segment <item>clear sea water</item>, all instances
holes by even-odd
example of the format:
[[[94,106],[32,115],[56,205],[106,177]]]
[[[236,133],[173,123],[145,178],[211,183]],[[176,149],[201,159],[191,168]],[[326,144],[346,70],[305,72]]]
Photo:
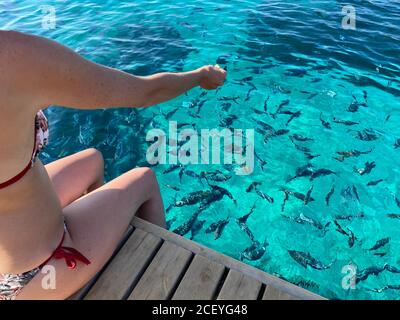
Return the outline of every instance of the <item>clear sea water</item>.
[[[266,1],[257,0],[239,1],[158,0],[146,1],[89,0],[71,1],[45,1],[56,8],[57,24],[55,29],[46,30],[41,27],[43,13],[37,0],[3,0],[0,4],[0,27],[45,36],[61,42],[91,60],[135,74],[144,75],[162,71],[182,71],[217,62],[228,69],[228,81],[222,89],[200,98],[202,90],[196,89],[170,102],[137,112],[127,109],[82,111],[52,107],[47,110],[52,133],[50,146],[42,156],[44,163],[89,147],[96,147],[102,151],[106,160],[107,180],[111,179],[134,167],[146,165],[146,132],[153,127],[167,128],[168,123],[163,114],[180,107],[170,120],[194,123],[197,129],[219,127],[219,121],[231,113],[238,117],[233,126],[240,129],[257,128],[254,120],[261,120],[277,129],[289,129],[289,133],[273,137],[264,144],[262,130],[256,133],[256,154],[267,162],[262,171],[258,161],[251,176],[235,176],[231,167],[219,165],[209,166],[191,165],[188,169],[196,172],[218,170],[232,176],[227,182],[215,183],[230,191],[238,203],[236,207],[228,197],[211,205],[198,219],[205,222],[202,229],[194,236],[194,240],[236,258],[252,243],[234,220],[249,212],[255,202],[256,208],[246,223],[257,240],[269,242],[265,254],[258,260],[245,262],[329,298],[340,299],[397,299],[400,275],[395,268],[399,268],[400,220],[391,214],[400,214],[400,172],[399,148],[395,148],[395,141],[400,138],[400,59],[400,1],[352,0],[356,10],[356,30],[346,30],[341,27],[343,1],[314,0]],[[155,167],[166,206],[190,192],[209,188],[198,179],[184,175],[180,184],[178,170],[165,174],[166,164]],[[342,268],[349,264],[356,266],[359,276],[367,268],[374,267],[380,271],[357,283],[355,289],[346,290],[342,285]],[[325,168],[337,173],[316,178],[303,177],[287,182],[297,169],[309,163],[316,169]],[[288,249],[307,253],[330,268],[322,270],[302,266],[290,256]],[[173,230],[187,220],[195,210],[195,205],[172,209],[167,216]],[[283,188],[305,194],[311,187],[314,200],[306,205],[291,195],[282,213]],[[215,241],[213,233],[204,233],[210,224],[227,217],[231,217],[220,238]],[[254,192],[244,192],[254,180],[263,183],[257,188],[275,199],[273,203],[263,200]],[[287,99],[291,102],[281,110],[293,112],[301,111],[301,115],[288,124],[289,114],[274,114],[280,103]],[[310,160],[289,138],[296,134],[314,139],[309,141],[295,141],[298,146],[307,147],[310,155],[320,155]],[[372,151],[338,162],[336,151]],[[237,102],[224,112],[222,96],[240,96]],[[370,173],[361,175],[353,170],[365,168],[365,162],[375,162],[376,166]],[[200,100],[205,100],[197,119],[191,116],[196,110],[189,107]],[[334,118],[359,123],[352,126],[335,123]],[[257,115],[253,109],[264,110],[264,102],[268,99],[268,113]],[[360,140],[364,132],[376,136],[376,140]],[[378,241],[387,238],[386,243],[377,249],[370,250]],[[325,198],[333,186],[335,190],[327,207]],[[324,127],[319,119],[322,113],[322,119],[329,122],[331,129]],[[348,112],[350,106],[359,108],[354,112]],[[377,185],[366,185],[381,179]],[[250,76],[250,81],[237,81]],[[180,189],[175,192],[167,184]],[[342,227],[343,232],[335,225],[335,221]]]

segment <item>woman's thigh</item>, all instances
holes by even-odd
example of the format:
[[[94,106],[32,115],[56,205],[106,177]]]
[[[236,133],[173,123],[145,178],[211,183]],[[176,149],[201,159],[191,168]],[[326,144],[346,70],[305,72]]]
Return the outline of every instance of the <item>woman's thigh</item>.
[[[48,263],[56,269],[56,289],[44,290],[41,285],[44,274],[39,273],[21,292],[17,299],[63,299],[67,298],[86,284],[106,263],[122,238],[136,212],[151,197],[158,185],[154,175],[150,169],[144,168],[134,169],[105,185],[86,195],[64,208],[64,214],[68,230],[66,240],[63,245],[75,248],[90,260],[91,264],[87,266],[78,262],[77,268],[73,270],[67,268],[64,261],[53,259]],[[161,207],[159,215],[164,215]]]
[[[94,188],[99,187],[103,181],[104,170],[103,172],[104,164],[101,153],[95,149],[88,149],[53,162],[45,166],[47,172],[63,207],[71,203],[83,195],[86,191],[90,191],[90,188]]]

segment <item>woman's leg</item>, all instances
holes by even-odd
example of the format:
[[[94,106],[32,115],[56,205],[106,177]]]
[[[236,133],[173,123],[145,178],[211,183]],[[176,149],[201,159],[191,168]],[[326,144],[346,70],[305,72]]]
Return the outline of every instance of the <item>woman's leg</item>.
[[[147,168],[138,168],[128,172],[107,184],[78,199],[63,209],[68,229],[67,237],[63,245],[75,248],[88,258],[92,263],[87,266],[80,263],[74,271],[67,268],[64,261],[52,259],[48,264],[54,266],[56,271],[56,290],[44,290],[41,285],[44,274],[39,273],[21,292],[17,299],[66,299],[86,284],[104,265],[108,260],[117,246],[132,219],[136,213],[142,218],[159,225],[165,227],[164,209],[157,181],[153,172]]]
[[[101,153],[95,149],[88,149],[72,155],[53,162],[45,166],[61,203],[62,207],[64,207],[71,203],[86,193],[92,191],[104,184],[104,162]]]

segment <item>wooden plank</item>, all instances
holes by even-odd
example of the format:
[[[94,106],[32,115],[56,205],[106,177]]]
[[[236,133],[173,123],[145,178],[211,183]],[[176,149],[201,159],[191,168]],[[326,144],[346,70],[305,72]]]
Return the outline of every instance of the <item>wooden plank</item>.
[[[162,242],[161,239],[142,230],[136,229],[116,256],[102,274],[86,296],[84,300],[101,300],[105,299],[114,300],[119,300],[124,299],[131,289],[137,282],[152,259]]]
[[[173,300],[211,300],[213,297],[221,279],[225,269],[223,265],[214,262],[200,255],[196,255],[189,267],[186,273],[178,287],[173,297]]]
[[[132,292],[128,299],[129,300],[165,300],[169,298],[176,287],[179,280],[182,276],[188,263],[189,263],[192,253],[185,249],[181,248],[170,242],[165,242],[160,249]]]
[[[114,252],[109,260],[106,264],[102,269],[102,270],[97,273],[84,287],[79,290],[69,298],[67,299],[70,300],[80,300],[84,298],[84,297],[91,288],[95,283],[103,271],[113,259],[122,247],[126,242],[132,233],[134,229],[132,226],[129,226]]]
[[[262,285],[262,283],[239,272],[234,270],[230,270],[222,288],[218,296],[218,300],[256,300]]]
[[[221,264],[233,270],[235,270],[259,281],[267,285],[271,285],[292,296],[295,296],[303,300],[325,300],[325,298],[281,279],[275,276],[269,274],[251,266],[206,247],[152,224],[137,217],[135,217],[131,223],[134,227],[144,230],[157,236],[167,241],[169,241],[198,255],[201,255],[211,260]]]
[[[296,298],[272,286],[268,286],[267,284],[263,297],[262,296],[262,300],[295,300]]]

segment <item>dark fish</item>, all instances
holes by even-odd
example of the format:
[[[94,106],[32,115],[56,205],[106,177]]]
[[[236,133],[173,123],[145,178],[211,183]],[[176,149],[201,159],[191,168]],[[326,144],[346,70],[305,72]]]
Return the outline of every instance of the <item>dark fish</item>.
[[[332,265],[333,264],[327,265],[325,265],[310,255],[310,253],[293,250],[288,250],[289,255],[298,263],[306,269],[308,265],[309,266],[314,269],[319,270],[324,270],[329,269]]]
[[[205,178],[209,180],[220,182],[224,182],[229,180],[233,176],[226,174],[225,174],[218,170],[217,170],[213,172],[201,172],[200,176],[201,178]]]
[[[237,104],[238,104],[237,100],[241,98],[238,96],[224,96],[220,98],[217,99],[220,101],[229,102],[227,101],[232,101]]]
[[[203,227],[203,226],[206,221],[204,220],[196,220],[191,229],[191,234],[190,239],[193,240],[196,235],[200,232]]]
[[[264,166],[268,163],[260,157],[255,151],[254,154],[257,160],[260,164],[261,169],[264,170]]]
[[[167,120],[170,119],[179,109],[178,107],[169,112],[165,114],[163,112],[163,114],[166,120],[167,118]]]
[[[365,168],[361,168],[361,169],[354,168],[355,172],[359,173],[361,175],[369,174],[372,170],[372,169],[376,167],[376,163],[374,161],[372,162],[366,162],[365,164]]]
[[[290,138],[293,142],[293,139],[297,141],[304,142],[308,141],[312,141],[315,139],[310,138],[297,134],[292,134],[294,135],[290,136]]]
[[[353,193],[358,201],[360,201],[360,200],[357,189],[354,184],[352,188],[353,192]]]
[[[301,113],[301,111],[296,111],[298,112],[292,113],[292,114],[288,121],[287,121],[286,125],[287,125],[296,118],[300,117]]]
[[[386,266],[379,267],[375,266],[374,266],[361,270],[361,271],[356,273],[356,278],[355,280],[356,284],[367,279],[370,275],[374,275],[376,276],[378,275],[386,269]]]
[[[229,115],[220,120],[220,126],[228,128],[232,126],[233,122],[239,118],[235,115]]]
[[[271,203],[274,203],[274,199],[260,190],[256,189],[256,193],[263,199],[266,200]]]
[[[396,149],[400,147],[400,139],[397,139],[394,144],[394,148]]]
[[[374,150],[372,148],[371,150],[365,151],[351,150],[353,151],[340,151],[336,152],[339,156],[335,158],[333,159],[335,159],[342,162],[343,161],[347,158],[354,157],[358,157],[361,155],[369,154],[370,153]]]
[[[336,173],[328,169],[320,168],[322,169],[318,169],[312,173],[310,177],[310,181],[312,181],[317,178],[323,176],[325,176],[333,174],[337,175],[336,174]]]
[[[182,167],[182,165],[180,164],[174,164],[176,165],[172,165],[168,167],[168,168],[163,171],[163,174],[166,174],[174,171],[177,170],[177,169]]]
[[[382,239],[381,239],[376,242],[374,246],[367,250],[372,251],[373,251],[378,249],[384,246],[389,243],[390,239],[391,238],[387,237]]]
[[[300,177],[312,176],[310,175],[312,175],[314,171],[313,166],[312,164],[307,164],[303,166],[296,169],[296,171],[295,176],[287,178],[287,182],[289,182]]]
[[[344,220],[351,221],[356,218],[363,218],[365,217],[364,212],[361,212],[355,215],[335,215],[335,219],[338,220]]]
[[[257,88],[253,87],[249,89],[247,93],[246,97],[244,101],[246,101],[250,100],[250,96],[252,91],[257,90],[255,89]]]
[[[353,232],[348,228],[347,227],[347,231],[344,230],[336,220],[334,220],[334,224],[335,224],[337,228],[336,230],[340,233],[348,237],[348,244],[351,249],[354,245],[356,238]]]
[[[335,190],[334,186],[333,184],[330,190],[327,194],[325,198],[326,205],[329,206],[330,199],[333,194],[334,194]]]
[[[322,111],[320,114],[320,120],[323,126],[328,129],[332,129],[330,123],[322,119]]]
[[[302,68],[290,68],[292,69],[287,69],[284,73],[285,75],[290,76],[298,77],[302,77],[307,74],[307,70]]]
[[[270,96],[268,96],[266,100],[264,102],[264,112],[267,113],[268,106],[268,102],[270,98]]]
[[[261,259],[264,254],[265,254],[266,250],[266,248],[268,245],[266,239],[262,245],[259,241],[255,240],[256,241],[253,241],[251,245],[242,252],[240,254],[240,259],[241,261],[245,260],[254,261]]]
[[[177,187],[169,184],[164,184],[166,187],[175,191],[179,191],[181,190]]]
[[[386,215],[388,216],[388,217],[392,219],[400,219],[400,214],[397,214],[391,213]]]
[[[285,196],[284,197],[283,204],[282,202],[281,208],[281,212],[284,212],[285,205],[289,198],[289,192],[288,192],[285,190],[283,191]]]
[[[373,141],[378,139],[379,137],[373,129],[366,129],[362,131],[357,131],[356,130],[357,134],[356,138],[362,141]]]
[[[214,233],[214,240],[215,240],[219,239],[222,234],[223,231],[226,226],[229,222],[229,218],[226,219],[221,221],[218,225]]]
[[[307,99],[311,99],[318,95],[318,93],[311,93],[307,98]]]
[[[183,236],[190,232],[191,231],[193,226],[197,220],[200,211],[196,211],[188,220],[181,225],[174,229],[173,232],[179,235]]]
[[[308,191],[306,195],[304,200],[304,204],[306,205],[310,202],[311,194],[313,190],[313,186],[311,186],[311,187]]]
[[[236,219],[236,221],[242,231],[244,231],[250,239],[252,241],[254,241],[254,236],[253,234],[247,225],[247,221],[251,214],[253,213],[255,208],[256,208],[255,204],[254,204],[251,209],[250,212],[245,215],[241,217]]]
[[[374,186],[384,181],[383,179],[378,179],[380,180],[372,181],[368,182],[367,185],[368,186]]]
[[[275,113],[274,116],[274,117],[278,114],[280,113],[282,108],[290,103],[290,101],[291,100],[287,99],[283,101],[282,101],[277,108]]]
[[[246,192],[248,193],[252,191],[252,190],[258,188],[256,187],[262,184],[259,182],[253,182],[246,188]]]
[[[358,125],[360,123],[356,122],[355,122],[347,120],[341,120],[334,118],[333,117],[333,122],[335,123],[342,124],[348,126]]]

